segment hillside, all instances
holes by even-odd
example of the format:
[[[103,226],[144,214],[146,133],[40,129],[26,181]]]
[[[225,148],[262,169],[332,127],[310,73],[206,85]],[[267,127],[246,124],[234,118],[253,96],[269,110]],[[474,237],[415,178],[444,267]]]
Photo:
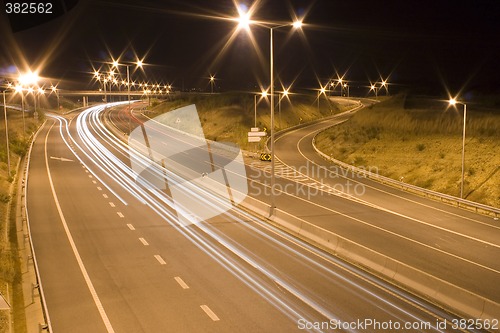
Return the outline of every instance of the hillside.
[[[461,104],[456,108],[447,108],[447,103],[437,101],[433,103],[416,102],[401,95],[379,104],[359,111],[347,122],[321,133],[317,138],[317,145],[325,153],[337,159],[359,166],[378,168],[380,174],[412,184],[451,195],[460,196],[463,112]],[[500,113],[483,108],[479,105],[468,105],[466,132],[464,197],[470,200],[494,206],[500,208],[500,121]]]

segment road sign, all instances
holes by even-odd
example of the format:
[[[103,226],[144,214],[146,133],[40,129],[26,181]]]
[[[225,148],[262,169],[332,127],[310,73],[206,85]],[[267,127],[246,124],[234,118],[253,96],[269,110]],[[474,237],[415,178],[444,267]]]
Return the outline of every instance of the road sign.
[[[260,129],[257,127],[253,127],[252,129],[251,127],[251,132],[259,132]]]
[[[260,160],[263,161],[271,161],[271,154],[267,153],[261,153],[260,156]]]
[[[1,293],[0,294],[0,310],[8,310],[12,307],[10,305]]]
[[[248,142],[259,142],[261,141],[261,137],[248,137]]]
[[[248,137],[262,137],[266,136],[266,132],[248,132]]]

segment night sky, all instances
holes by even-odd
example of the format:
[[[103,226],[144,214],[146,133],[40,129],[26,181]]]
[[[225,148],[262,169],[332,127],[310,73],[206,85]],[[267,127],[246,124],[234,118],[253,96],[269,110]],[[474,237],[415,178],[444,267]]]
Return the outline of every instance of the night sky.
[[[338,75],[350,81],[352,86],[366,86],[387,77],[394,89],[410,89],[423,94],[444,95],[448,89],[453,93],[469,91],[500,94],[500,0],[450,1],[425,1],[403,0],[393,1],[341,0],[268,0],[259,2],[253,19],[277,22],[292,21],[292,14],[305,15],[303,31],[292,33],[290,27],[275,31],[275,62],[277,79],[288,85],[293,81],[296,88],[319,88],[318,80],[324,83]],[[10,66],[23,67],[23,62],[34,68],[43,63],[42,76],[61,80],[60,86],[87,88],[97,88],[91,83],[93,67],[99,68],[103,62],[110,61],[110,55],[123,61],[133,61],[135,53],[149,64],[143,73],[136,71],[132,77],[137,81],[145,76],[150,80],[172,83],[177,89],[193,87],[207,89],[209,74],[215,74],[221,90],[254,90],[257,84],[268,85],[269,30],[252,26],[252,33],[263,57],[261,62],[247,33],[241,30],[224,52],[222,52],[237,23],[217,18],[237,15],[235,3],[231,0],[201,1],[81,0],[69,12],[54,20],[23,31],[13,33],[3,10],[0,17],[2,38],[0,56],[0,67],[4,75]],[[253,1],[243,1],[249,8]]]

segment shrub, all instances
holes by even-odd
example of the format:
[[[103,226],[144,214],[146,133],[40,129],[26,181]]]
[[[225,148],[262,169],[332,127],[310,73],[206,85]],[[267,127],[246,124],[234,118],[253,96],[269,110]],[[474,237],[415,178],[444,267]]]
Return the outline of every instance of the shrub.
[[[425,145],[423,144],[417,144],[416,148],[417,148],[418,151],[422,151],[425,150]]]

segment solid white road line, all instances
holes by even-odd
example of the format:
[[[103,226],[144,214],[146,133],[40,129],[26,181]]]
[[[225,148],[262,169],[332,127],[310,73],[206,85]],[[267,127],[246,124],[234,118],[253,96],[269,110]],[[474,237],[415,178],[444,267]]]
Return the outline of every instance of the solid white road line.
[[[166,265],[166,263],[164,259],[159,255],[154,255],[154,256],[158,262],[162,265]]]
[[[214,321],[218,321],[220,320],[218,316],[206,305],[200,305],[201,309]]]
[[[189,289],[189,286],[179,277],[174,277],[174,278],[179,285],[184,289]]]
[[[48,136],[52,128],[52,126],[47,133],[45,140],[45,161],[48,178],[54,201],[60,218],[62,223],[69,242],[74,254],[79,267],[89,290],[100,315],[103,321],[106,328],[107,332],[114,333],[114,330],[106,313],[98,295],[94,287],[79,253],[62,211],[54,186],[51,175],[48,160],[47,148]]]
[[[150,244],[143,238],[139,238],[139,239],[144,246],[148,246]]]

